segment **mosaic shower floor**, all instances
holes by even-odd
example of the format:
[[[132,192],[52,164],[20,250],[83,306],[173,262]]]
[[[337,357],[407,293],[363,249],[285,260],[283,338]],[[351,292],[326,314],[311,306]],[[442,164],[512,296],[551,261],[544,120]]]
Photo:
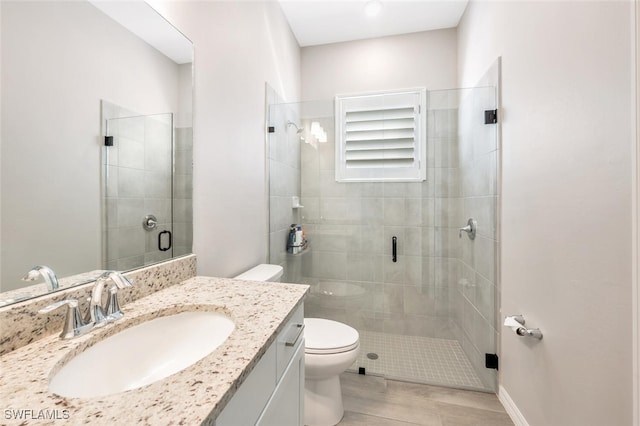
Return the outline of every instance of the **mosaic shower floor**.
[[[423,383],[475,389],[485,389],[457,340],[398,335],[368,331],[360,331],[360,353],[358,358],[349,370],[357,372],[359,367],[364,367],[367,374],[382,375],[389,379],[397,379]],[[377,359],[370,359],[367,355],[372,353],[378,355]]]

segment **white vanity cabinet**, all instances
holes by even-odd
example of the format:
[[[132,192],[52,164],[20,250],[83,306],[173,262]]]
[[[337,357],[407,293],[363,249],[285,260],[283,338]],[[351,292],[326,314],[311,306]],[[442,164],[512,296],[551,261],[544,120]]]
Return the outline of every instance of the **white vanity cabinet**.
[[[255,367],[220,414],[216,420],[216,426],[248,426],[252,425],[269,426],[302,426],[304,419],[304,358],[303,307],[300,306],[268,349]]]

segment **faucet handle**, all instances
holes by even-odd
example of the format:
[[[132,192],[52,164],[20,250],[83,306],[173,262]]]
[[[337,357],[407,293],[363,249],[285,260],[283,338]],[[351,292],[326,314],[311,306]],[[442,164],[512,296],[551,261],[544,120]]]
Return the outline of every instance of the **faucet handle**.
[[[124,315],[121,310],[119,304],[117,292],[118,292],[118,288],[116,285],[112,285],[108,291],[108,297],[106,305],[105,313],[107,317],[111,319],[116,320],[123,317]]]
[[[117,319],[121,318],[123,314],[120,309],[117,294],[118,289],[124,289],[132,286],[132,283],[123,275],[119,272],[115,271],[105,271],[97,280],[92,292],[92,296],[90,306],[90,315],[95,326],[100,326]],[[101,297],[104,286],[109,280],[113,283],[108,290],[108,298],[104,310],[102,306]]]
[[[83,334],[91,328],[93,324],[85,324],[80,313],[78,306],[78,301],[74,299],[66,299],[47,306],[37,311],[41,314],[48,313],[63,306],[67,306],[68,308],[63,329],[60,337],[64,339],[69,339]]]

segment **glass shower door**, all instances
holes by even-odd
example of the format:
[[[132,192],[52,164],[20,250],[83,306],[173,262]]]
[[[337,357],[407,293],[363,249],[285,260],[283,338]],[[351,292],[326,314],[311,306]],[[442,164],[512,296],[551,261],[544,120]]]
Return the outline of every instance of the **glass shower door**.
[[[430,119],[432,123],[430,137],[434,146],[436,191],[436,256],[442,266],[436,269],[436,282],[447,288],[448,300],[449,333],[456,343],[456,351],[461,350],[463,362],[450,375],[462,386],[496,391],[496,370],[485,368],[485,354],[495,354],[499,328],[496,322],[498,227],[498,176],[499,158],[497,124],[488,119],[497,107],[496,87],[477,87],[475,88],[437,91],[430,92]],[[477,229],[475,235],[460,230],[472,219]]]
[[[337,182],[335,171],[336,154],[334,105],[332,101],[271,105],[269,115],[274,131],[270,136],[270,262],[284,265],[286,281],[311,285],[311,293],[305,302],[305,316],[332,319],[355,327],[360,335],[360,356],[349,370],[395,379],[464,388],[494,391],[496,386],[495,371],[484,367],[486,353],[496,353],[497,330],[495,314],[497,233],[498,164],[497,128],[495,124],[484,124],[484,111],[495,109],[496,101],[495,87],[472,89],[436,91],[428,93],[427,128],[427,176],[424,182]],[[291,223],[300,224],[305,230],[310,245],[300,256],[286,253],[287,226]],[[474,241],[459,231],[471,217],[478,223]],[[321,128],[328,136],[322,141],[313,136],[313,128]],[[292,196],[299,197],[301,208],[292,208]]]
[[[106,227],[104,234],[105,249],[103,256],[104,269],[126,270],[169,259],[173,256],[173,247],[176,236],[173,232],[173,113],[107,119],[106,135],[111,137],[112,146],[105,146],[105,175],[104,209]]]

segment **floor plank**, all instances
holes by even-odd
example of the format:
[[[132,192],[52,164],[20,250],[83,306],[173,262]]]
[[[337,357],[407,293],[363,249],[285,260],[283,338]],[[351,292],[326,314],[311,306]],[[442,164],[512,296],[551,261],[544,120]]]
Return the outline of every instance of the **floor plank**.
[[[342,420],[339,424],[341,426],[413,426],[417,424],[411,423],[380,417],[363,414],[349,411],[345,411],[345,414]]]
[[[495,394],[453,389],[434,386],[388,380],[381,377],[348,373],[342,373],[341,378],[345,416],[340,426],[368,425],[377,426],[419,425],[424,426],[514,426]]]

